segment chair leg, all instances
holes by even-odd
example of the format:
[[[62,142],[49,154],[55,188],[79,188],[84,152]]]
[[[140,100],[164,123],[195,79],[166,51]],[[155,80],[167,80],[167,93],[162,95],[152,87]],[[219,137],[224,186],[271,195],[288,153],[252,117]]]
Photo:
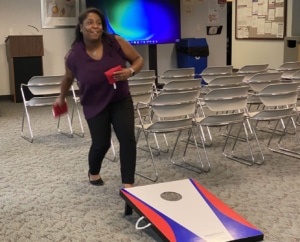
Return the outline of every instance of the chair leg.
[[[149,133],[145,132],[147,131],[142,130],[144,134],[146,142],[147,148],[148,146],[148,151],[150,154],[151,160],[151,164],[155,174],[154,173],[154,178],[145,175],[137,172],[135,174],[140,176],[151,181],[156,182],[158,179],[158,174],[155,162],[154,157],[151,146],[150,145],[148,139],[148,135]]]
[[[61,116],[58,117],[57,128],[58,132],[61,134],[65,135],[70,138],[74,137],[73,136],[73,132],[71,120],[69,113],[68,113],[64,116],[66,116],[69,128],[69,133],[65,132],[63,132],[60,128],[60,124]]]
[[[81,131],[80,133],[74,132],[74,134],[82,138],[83,138],[85,134],[84,131],[83,125],[81,117],[80,112],[77,101],[74,101],[73,108],[72,107],[71,123],[73,126],[74,113],[76,108],[76,110],[78,118]]]
[[[110,142],[111,142],[111,147],[110,147],[112,151],[113,157],[114,158],[112,158],[105,156],[105,160],[106,159],[110,161],[115,162],[118,160],[117,158],[115,149],[114,144],[112,138]]]
[[[23,138],[31,143],[33,142],[33,134],[32,130],[31,125],[29,114],[27,108],[28,107],[24,107],[24,110],[22,119],[21,136]],[[30,138],[25,135],[24,133],[24,129],[25,115],[27,120],[30,136]]]
[[[261,159],[257,160],[255,158],[252,146],[250,142],[249,135],[247,129],[247,125],[244,121],[239,126],[237,135],[233,136],[234,135],[228,135],[226,138],[222,151],[224,156],[227,158],[250,166],[256,163],[257,164],[263,164],[264,160],[264,156],[260,145],[256,135],[255,131],[253,131],[253,136],[256,144],[259,150],[259,153],[261,157]],[[247,143],[248,150],[250,157],[250,159],[249,159],[239,156],[236,155],[235,150],[237,143],[237,141],[241,141],[240,135],[243,128],[243,130],[244,130],[246,143]],[[228,155],[225,151],[228,144],[228,139],[233,137],[235,137],[233,143],[231,147],[231,155]],[[231,134],[234,125],[231,124],[229,127],[229,134]]]
[[[157,151],[155,154],[157,157],[160,153],[161,152],[168,153],[169,151],[169,145],[165,134],[163,134],[163,135],[167,148],[166,150],[162,150],[160,147],[157,137],[155,133],[153,133],[154,140],[156,145],[156,147],[151,146],[151,148]],[[137,129],[136,136],[136,140],[138,144],[139,138],[142,130],[142,129],[138,127]],[[147,152],[149,151],[148,148],[144,148],[139,146],[140,145],[137,145],[137,149],[138,148],[142,150]]]
[[[207,163],[207,167],[205,167],[200,154],[199,147],[196,137],[194,133],[193,128],[192,128],[188,130],[188,136],[184,151],[183,156],[182,158],[183,162],[182,164],[178,163],[176,163],[173,159],[174,152],[176,148],[178,141],[182,131],[179,132],[176,139],[175,144],[173,148],[170,156],[170,160],[172,164],[198,173],[204,172],[208,172],[210,169],[210,163],[207,154],[206,149],[203,138],[201,137],[200,137],[202,145],[206,159]],[[185,160],[186,152],[187,154],[188,145],[192,143],[191,140],[191,135],[193,138],[194,146],[192,146],[196,148],[196,150],[200,167],[194,165],[189,163]]]
[[[291,120],[292,124],[293,123],[292,125],[295,131],[293,134],[294,136],[295,134],[296,144],[294,145],[299,145],[300,143],[300,139],[297,131],[292,119],[290,118],[288,118],[288,120],[283,130],[280,135],[277,145],[277,148],[273,148],[271,145],[271,143],[274,137],[274,135],[277,129],[278,125],[280,122],[280,120],[278,120],[274,128],[271,136],[268,142],[268,149],[272,151],[273,152],[278,153],[299,159],[300,159],[300,152],[298,152],[286,147],[283,147],[281,143],[282,142],[284,137],[288,134],[286,130]]]

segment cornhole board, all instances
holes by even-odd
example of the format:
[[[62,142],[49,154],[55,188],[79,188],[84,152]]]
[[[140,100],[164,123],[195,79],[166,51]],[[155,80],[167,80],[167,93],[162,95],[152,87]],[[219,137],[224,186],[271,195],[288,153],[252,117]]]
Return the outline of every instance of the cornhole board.
[[[129,188],[124,188],[120,190],[120,195],[126,202],[131,207],[149,223],[162,239],[168,241],[203,242],[245,241],[250,242],[263,241],[263,233],[230,208],[193,179],[185,179],[171,182],[159,183],[148,185]],[[164,198],[165,194],[174,194],[175,199]]]

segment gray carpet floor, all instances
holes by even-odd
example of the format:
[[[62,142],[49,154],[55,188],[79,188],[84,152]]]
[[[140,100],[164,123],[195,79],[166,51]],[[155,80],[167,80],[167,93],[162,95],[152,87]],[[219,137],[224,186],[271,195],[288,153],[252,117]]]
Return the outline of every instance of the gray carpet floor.
[[[84,138],[76,136],[70,138],[57,132],[56,121],[52,116],[51,109],[44,107],[32,109],[31,119],[33,128],[34,140],[32,144],[20,137],[23,108],[23,103],[13,103],[9,101],[0,101],[0,241],[6,242],[45,241],[78,241],[82,242],[115,241],[125,242],[134,241],[161,241],[157,234],[150,228],[140,231],[135,229],[135,223],[139,217],[137,213],[124,217],[124,201],[119,195],[119,190],[122,186],[120,178],[119,163],[105,159],[101,175],[105,182],[103,187],[96,187],[89,184],[87,176],[87,156],[90,144],[90,138],[86,124],[84,123],[86,134]],[[211,170],[207,173],[197,173],[171,165],[168,159],[168,153],[162,153],[155,157],[159,176],[158,182],[165,182],[188,178],[194,179],[264,233],[266,242],[300,242],[300,160],[278,154],[272,153],[266,148],[266,134],[258,134],[263,145],[266,159],[264,164],[249,166],[227,159],[222,155],[221,146],[224,139],[215,129],[212,146],[207,149],[211,162]],[[152,174],[149,154],[138,148],[138,157],[137,170],[150,175]],[[136,175],[136,187],[153,183]],[[196,154],[191,150],[187,156],[192,161],[196,159]],[[79,131],[78,121],[74,120],[74,130]],[[167,137],[171,145],[174,137],[172,135]],[[64,119],[62,119],[62,129],[66,128]],[[111,158],[113,153],[109,152],[106,157]],[[292,138],[287,145],[292,145]],[[113,139],[118,150],[117,141]],[[178,147],[177,152],[182,151]]]

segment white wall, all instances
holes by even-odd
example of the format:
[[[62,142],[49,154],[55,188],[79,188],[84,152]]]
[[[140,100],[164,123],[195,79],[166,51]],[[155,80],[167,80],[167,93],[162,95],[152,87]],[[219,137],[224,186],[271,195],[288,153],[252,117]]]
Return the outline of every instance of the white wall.
[[[44,36],[44,44],[45,54],[43,58],[44,75],[60,74],[64,72],[64,56],[68,50],[73,39],[74,33],[74,28],[52,29],[41,29],[40,0],[0,0],[0,40],[1,38],[0,47],[0,96],[5,95],[10,95],[10,90],[8,69],[5,46],[5,39],[9,34],[9,29],[13,30],[14,34],[38,34]],[[188,14],[182,14],[182,38],[192,37],[201,38],[207,38],[210,54],[208,58],[208,66],[226,65],[226,16],[227,12],[226,8],[219,9],[219,22],[215,25],[223,25],[223,30],[221,35],[215,36],[206,36],[206,27],[208,25],[208,18],[209,4],[212,0],[199,0],[187,1],[181,0],[181,2],[189,2],[193,4],[191,7],[192,11]],[[244,65],[254,63],[269,63],[271,68],[277,68],[283,61],[284,41],[280,41],[236,40],[233,33],[232,64],[236,69]],[[161,74],[165,69],[177,67],[176,52],[174,44],[167,44],[165,45],[158,45],[158,74]],[[142,54],[146,61],[145,69],[148,67],[148,50],[147,46],[136,46],[137,50]],[[288,30],[287,35],[290,35],[289,25],[291,20],[289,14],[292,8],[292,2],[288,0],[288,23],[287,21]],[[233,1],[233,27],[234,29],[235,15],[235,1]],[[27,25],[34,25],[39,29],[39,33],[29,26]]]
[[[68,50],[73,39],[74,33],[74,28],[52,29],[41,29],[40,0],[28,0],[24,1],[16,0],[0,0],[0,37],[3,41],[0,44],[0,95],[10,95],[10,91],[8,67],[6,56],[5,43],[5,39],[10,33],[11,29],[15,35],[29,35],[34,34],[43,35],[44,45],[44,52],[43,63],[45,75],[60,74],[64,72],[64,56]],[[206,38],[210,49],[210,55],[208,58],[208,65],[224,65],[226,61],[226,8],[221,8],[219,14],[220,18],[219,20],[224,26],[222,34],[217,36],[206,36],[206,26],[208,23],[209,0],[197,1],[190,1],[192,4],[191,9],[194,10],[187,14],[183,14],[182,21],[182,38],[194,37],[199,38]],[[158,75],[160,75],[165,69],[177,67],[176,49],[174,44],[157,45],[157,57]],[[148,46],[135,46],[145,59],[145,69],[149,68],[148,57]],[[35,26],[40,30],[38,32],[27,25]]]
[[[40,0],[28,0],[24,1],[14,0],[6,1],[8,0],[0,0],[0,39],[2,40],[0,43],[0,95],[10,95],[9,75],[8,66],[6,55],[5,43],[5,39],[10,33],[12,30],[14,35],[43,35],[44,47],[44,55],[43,60],[44,74],[46,75],[64,74],[64,57],[73,39],[74,33],[74,28],[54,29],[41,29],[41,14]],[[36,26],[39,29],[39,33],[33,28],[29,27],[28,25]]]

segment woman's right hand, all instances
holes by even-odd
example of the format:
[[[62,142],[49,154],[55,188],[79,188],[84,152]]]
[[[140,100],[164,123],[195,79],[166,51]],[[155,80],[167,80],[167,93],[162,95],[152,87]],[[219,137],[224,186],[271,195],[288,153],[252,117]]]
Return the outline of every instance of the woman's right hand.
[[[65,99],[60,96],[55,100],[54,106],[55,105],[59,105],[57,106],[62,107],[63,103],[64,105]]]

